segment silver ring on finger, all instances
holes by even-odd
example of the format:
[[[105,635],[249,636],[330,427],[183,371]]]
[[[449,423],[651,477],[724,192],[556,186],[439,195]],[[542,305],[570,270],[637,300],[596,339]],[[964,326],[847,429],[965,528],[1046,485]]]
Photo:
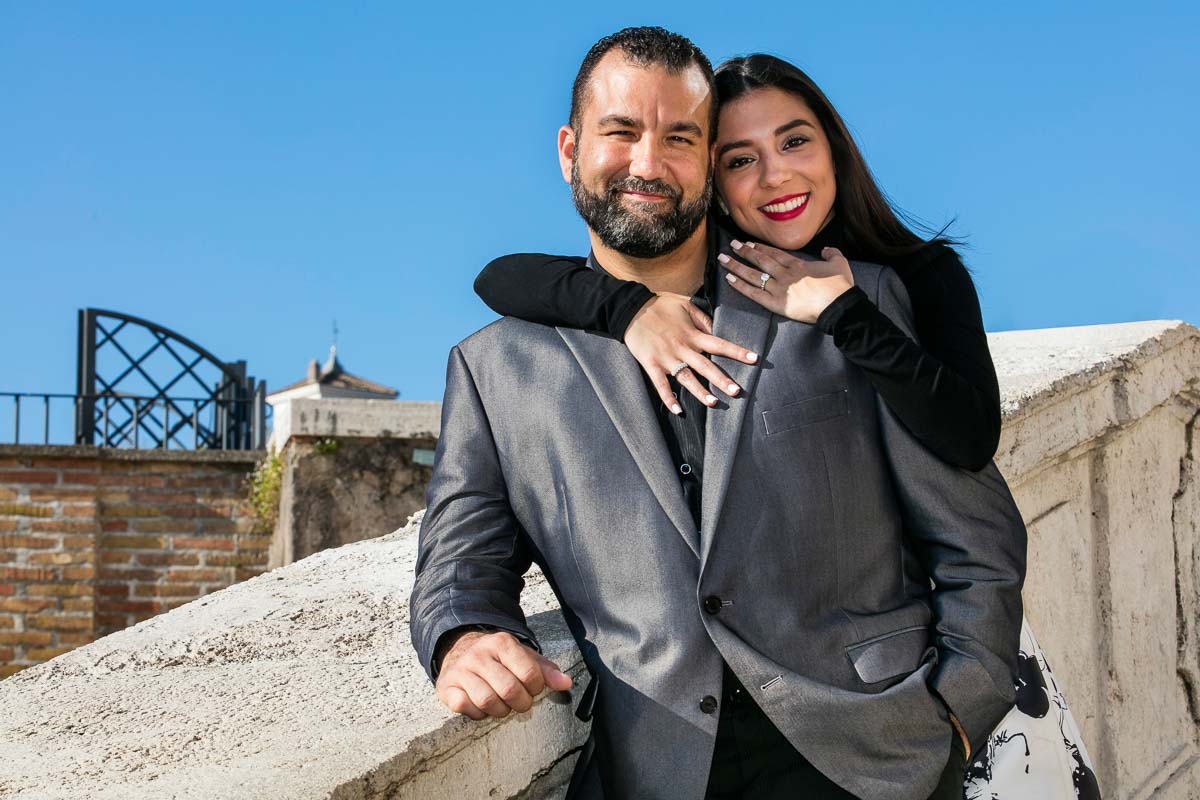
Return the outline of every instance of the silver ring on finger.
[[[688,364],[684,362],[680,362],[675,365],[669,373],[671,378],[675,378],[679,372],[684,369],[688,368]]]
[[[765,290],[768,281],[772,276],[766,272],[762,272],[760,276],[760,289]]]

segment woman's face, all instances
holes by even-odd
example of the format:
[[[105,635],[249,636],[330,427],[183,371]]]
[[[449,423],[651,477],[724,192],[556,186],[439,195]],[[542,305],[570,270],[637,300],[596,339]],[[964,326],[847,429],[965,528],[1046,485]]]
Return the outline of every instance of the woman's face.
[[[830,144],[815,114],[800,97],[770,86],[755,90],[724,105],[720,113],[717,141],[713,144],[716,186],[734,221],[747,235],[783,249],[798,249],[808,244],[832,217],[837,186]]]

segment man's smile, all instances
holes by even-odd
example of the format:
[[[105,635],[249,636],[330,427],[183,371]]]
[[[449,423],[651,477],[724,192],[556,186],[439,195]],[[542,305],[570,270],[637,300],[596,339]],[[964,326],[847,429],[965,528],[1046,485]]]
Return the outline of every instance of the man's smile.
[[[638,202],[658,202],[670,199],[664,195],[641,192],[629,190],[621,190],[623,194]]]

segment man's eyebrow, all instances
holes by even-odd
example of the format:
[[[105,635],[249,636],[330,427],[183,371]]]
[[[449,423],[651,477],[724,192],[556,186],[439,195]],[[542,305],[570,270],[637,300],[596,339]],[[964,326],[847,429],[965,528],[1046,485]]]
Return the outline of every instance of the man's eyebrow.
[[[776,128],[774,132],[774,136],[778,136],[788,131],[798,127],[805,126],[816,129],[810,121],[801,118],[797,118]],[[729,151],[741,147],[747,147],[753,144],[751,140],[740,140],[722,145],[718,150],[717,157],[719,158]]]
[[[702,137],[703,133],[699,125],[690,121],[681,121],[671,124],[668,129],[669,133],[689,133],[697,137]]]
[[[620,115],[609,115],[599,119],[598,126],[603,127],[610,126],[636,128],[641,128],[640,124],[631,117]]]

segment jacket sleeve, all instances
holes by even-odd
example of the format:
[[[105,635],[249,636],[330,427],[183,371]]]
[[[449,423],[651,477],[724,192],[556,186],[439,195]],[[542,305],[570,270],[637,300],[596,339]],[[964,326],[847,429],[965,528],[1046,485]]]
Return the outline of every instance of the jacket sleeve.
[[[848,360],[862,368],[869,381],[908,428],[930,449],[949,462],[977,471],[985,468],[996,452],[1002,423],[998,383],[983,325],[978,295],[969,272],[952,248],[939,247],[940,255],[924,268],[901,278],[912,304],[914,326],[920,343],[909,337],[856,285],[834,300],[817,318],[816,326],[833,337],[834,343]]]
[[[905,535],[914,541],[933,583],[932,600],[938,661],[929,685],[939,695],[961,723],[971,743],[972,752],[978,752],[993,729],[1014,704],[1018,649],[1023,610],[1021,594],[1026,564],[1026,527],[1008,487],[993,460],[979,472],[949,465],[925,448],[903,425],[881,398],[876,399],[885,453],[900,502]],[[913,325],[907,292],[899,277],[889,268],[880,274],[876,304],[911,336]]]
[[[437,667],[433,662],[439,638],[454,629],[469,625],[483,625],[510,632],[541,652],[537,638],[527,624],[518,600],[524,585],[523,576],[532,563],[528,541],[511,508],[489,421],[462,352],[456,346],[450,353],[439,437],[432,476],[426,495],[427,507],[419,529],[415,579],[410,599],[410,635],[420,661],[432,681],[436,681]]]
[[[622,280],[588,267],[585,259],[536,253],[521,253],[501,257],[490,262],[475,279],[474,288],[478,296],[496,313],[540,324],[575,328],[601,333],[622,341],[627,328],[635,315],[655,294],[639,282]]]

